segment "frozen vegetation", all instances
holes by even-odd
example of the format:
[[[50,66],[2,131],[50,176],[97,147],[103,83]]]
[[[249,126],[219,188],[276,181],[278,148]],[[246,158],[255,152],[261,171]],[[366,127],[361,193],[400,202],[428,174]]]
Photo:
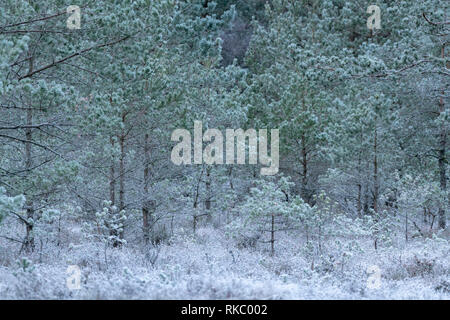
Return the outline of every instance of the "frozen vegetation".
[[[450,299],[449,169],[450,93],[450,0],[378,0],[372,5],[360,0],[117,0],[73,1],[84,5],[66,7],[68,0],[0,0],[0,299]]]
[[[5,299],[450,299],[450,247],[442,235],[433,239],[413,239],[406,243],[402,237],[395,238],[393,246],[374,249],[373,242],[368,237],[352,238],[333,238],[323,249],[322,254],[312,254],[306,250],[306,239],[298,234],[283,234],[276,243],[275,254],[271,256],[268,244],[250,244],[242,238],[230,239],[223,228],[199,227],[194,237],[190,225],[174,230],[175,235],[154,246],[135,246],[127,245],[120,248],[106,248],[102,242],[88,240],[74,221],[62,221],[61,227],[54,225],[38,242],[37,249],[32,255],[17,254],[18,245],[0,240],[0,298]],[[66,273],[68,265],[77,265],[81,270],[80,290],[69,290],[66,283],[71,274]],[[381,270],[379,286],[370,280],[377,275],[369,268],[375,265]],[[357,239],[358,247],[354,246]]]

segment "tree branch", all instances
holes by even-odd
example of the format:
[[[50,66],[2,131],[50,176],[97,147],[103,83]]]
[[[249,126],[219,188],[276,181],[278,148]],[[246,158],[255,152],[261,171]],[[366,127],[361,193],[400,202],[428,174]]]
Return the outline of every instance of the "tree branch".
[[[434,22],[433,22],[427,18],[426,14],[424,13],[423,12],[423,16],[426,21],[430,24],[435,25],[433,26],[444,25],[450,24],[450,21]]]
[[[68,60],[87,52],[92,50],[116,44],[129,38],[131,37],[127,35],[127,36],[111,42],[99,45],[96,45],[82,50],[78,52],[65,57],[48,65],[47,65],[27,74],[21,77],[19,77],[19,81],[33,76],[35,74],[39,73],[55,66]]]

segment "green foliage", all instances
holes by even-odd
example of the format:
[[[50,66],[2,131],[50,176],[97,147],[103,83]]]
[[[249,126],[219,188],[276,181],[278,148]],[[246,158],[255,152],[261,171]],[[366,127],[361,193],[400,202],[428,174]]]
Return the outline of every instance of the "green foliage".
[[[6,194],[6,192],[5,188],[1,187],[0,188],[0,222],[8,215],[12,212],[19,213],[22,208],[25,202],[25,197],[22,195],[15,196],[11,197]]]
[[[115,246],[126,243],[126,241],[121,234],[123,233],[125,224],[127,217],[124,210],[118,211],[117,206],[111,205],[111,201],[103,201],[104,206],[102,211],[96,212],[94,218],[87,217],[87,221],[83,225],[83,230],[88,238],[101,240],[106,245],[111,245]]]
[[[29,259],[27,257],[23,257],[17,260],[17,266],[20,272],[24,273],[28,273],[33,271],[34,269],[33,262]]]
[[[249,1],[98,0],[82,6],[81,29],[67,30],[66,2],[61,0],[46,1],[4,0],[0,6],[0,174],[5,189],[0,189],[0,220],[13,211],[31,236],[52,235],[51,223],[74,214],[64,206],[80,206],[87,217],[89,235],[95,235],[110,245],[124,242],[125,209],[137,217],[151,204],[151,224],[166,215],[219,217],[224,212],[230,229],[254,239],[275,231],[294,230],[306,236],[307,250],[321,253],[331,237],[367,236],[388,246],[401,217],[406,221],[405,229],[433,232],[433,222],[421,220],[422,211],[445,220],[448,209],[448,111],[445,84],[448,78],[448,58],[442,44],[446,34],[445,6],[438,0],[416,2],[380,0],[381,30],[367,30],[367,6],[356,0],[293,1],[289,0]],[[251,166],[228,167],[176,166],[169,161],[171,132],[178,128],[192,129],[194,120],[201,120],[204,128],[231,128],[280,129],[281,170],[286,176],[261,181]],[[332,243],[343,252],[347,250],[338,243]]]

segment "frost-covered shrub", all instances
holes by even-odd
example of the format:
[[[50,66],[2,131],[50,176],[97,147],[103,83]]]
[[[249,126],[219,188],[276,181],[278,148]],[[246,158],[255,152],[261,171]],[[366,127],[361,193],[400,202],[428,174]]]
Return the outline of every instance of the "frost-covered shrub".
[[[334,256],[334,255],[329,254],[331,255],[321,255],[319,258],[317,265],[314,269],[316,271],[320,273],[330,273],[335,271],[336,265],[336,260]]]
[[[436,238],[428,239],[424,242],[420,241],[416,241],[413,243],[409,243],[407,248],[400,250],[394,247],[390,248],[385,251],[386,258],[380,261],[380,267],[382,266],[384,270],[383,274],[387,279],[396,281],[408,279],[420,278],[433,279],[448,278],[450,275],[450,269],[448,268],[449,260],[448,256],[450,252],[447,240]]]
[[[170,238],[170,233],[167,229],[165,224],[155,224],[152,229],[150,233],[150,240],[153,245],[157,245],[168,242]]]
[[[435,290],[438,291],[445,293],[450,293],[450,281],[442,280],[440,283],[435,286]]]
[[[310,210],[306,211],[302,221],[303,230],[306,236],[306,239],[309,244],[309,249],[314,250],[318,255],[322,255],[324,243],[329,236],[333,236],[335,232],[340,231],[339,226],[335,224],[340,213],[336,209],[335,204],[323,191],[313,197],[315,204]]]
[[[240,216],[228,226],[231,233],[237,241],[238,246],[244,247],[249,246],[254,246],[263,237],[262,241],[266,241],[271,243],[271,252],[274,253],[275,234],[281,231],[286,231],[296,229],[302,221],[306,211],[311,209],[300,197],[292,197],[290,190],[294,185],[287,177],[281,177],[277,182],[272,178],[258,181],[255,187],[251,189],[250,194],[245,203],[238,208]]]
[[[334,265],[331,268],[330,260],[339,265],[338,269],[343,270],[348,260],[352,255],[361,253],[361,248],[358,241],[367,237],[370,233],[361,219],[355,219],[350,217],[340,210],[335,202],[333,201],[322,191],[318,195],[314,196],[315,204],[310,210],[306,211],[302,218],[302,230],[306,238],[306,244],[302,247],[302,252],[311,262],[313,266],[324,265],[316,270],[322,270],[326,272],[336,269]]]
[[[23,258],[18,259],[16,263],[20,272],[25,272],[23,273],[31,272],[35,269],[34,268],[32,261],[26,257],[21,257]]]
[[[61,225],[62,221],[65,217],[65,211],[50,208],[41,210],[39,217],[35,222],[33,230],[35,238],[42,240],[41,243],[43,242],[48,243],[46,242],[52,241],[59,244],[60,235],[62,226]]]
[[[364,224],[367,228],[373,241],[374,247],[376,250],[382,245],[389,247],[393,245],[393,242],[397,234],[398,230],[399,218],[388,214],[386,211],[380,212],[382,213],[377,213],[371,210],[371,214],[364,217]]]
[[[225,234],[211,227],[201,227],[196,235],[174,236],[171,245],[165,244],[156,247],[134,248],[129,244],[116,248],[108,248],[107,263],[102,254],[103,242],[85,239],[65,249],[62,254],[43,264],[31,263],[32,257],[27,258],[33,268],[25,272],[17,263],[7,268],[0,266],[0,298],[39,299],[253,299],[337,299],[373,298],[378,299],[432,298],[439,299],[448,298],[450,293],[445,291],[444,281],[448,281],[448,251],[443,240],[430,240],[424,245],[417,241],[402,249],[383,247],[376,251],[369,240],[360,241],[361,250],[359,254],[348,239],[340,239],[341,243],[328,243],[323,257],[316,256],[314,270],[311,270],[311,261],[300,251],[304,243],[290,233],[279,233],[277,254],[273,257],[260,250],[236,249],[229,245]],[[432,272],[410,277],[405,267],[409,263],[415,264],[414,255],[420,260],[435,261]],[[81,270],[81,290],[72,291],[66,288],[67,265],[78,265]],[[367,266],[377,264],[381,271],[381,287],[375,291],[367,288]],[[393,278],[393,272],[403,271],[402,277]],[[350,256],[342,258],[345,252],[355,252]],[[149,260],[156,256],[156,261],[153,265]],[[342,260],[346,263],[342,271]]]
[[[411,277],[428,275],[433,273],[433,269],[436,261],[433,259],[428,259],[424,257],[417,257],[417,255],[414,255],[414,257],[406,262],[404,266],[409,276]]]
[[[25,198],[23,195],[13,196],[14,197],[7,196],[5,188],[1,187],[0,188],[0,223],[9,212],[18,212],[22,207],[25,202]]]
[[[238,234],[235,236],[236,244],[238,248],[255,248],[259,239],[261,238],[261,233],[255,233],[253,234]]]
[[[152,246],[152,247],[147,249],[145,255],[145,260],[149,262],[151,266],[155,266],[157,260],[159,256],[160,250],[161,252],[161,247],[159,246]]]
[[[123,210],[119,212],[117,206],[111,205],[111,201],[104,201],[104,206],[102,211],[95,213],[94,217],[86,217],[86,221],[83,225],[83,230],[88,238],[99,240],[108,245],[118,246],[127,242],[123,237],[124,223],[127,218]]]
[[[397,201],[400,214],[407,225],[408,229],[412,232],[412,237],[431,237],[433,233],[433,229],[437,226],[439,208],[444,208],[445,211],[448,211],[448,203],[449,191],[442,191],[438,181],[434,181],[431,176],[424,174],[405,174],[400,178],[396,175],[397,182],[395,186],[399,195]]]

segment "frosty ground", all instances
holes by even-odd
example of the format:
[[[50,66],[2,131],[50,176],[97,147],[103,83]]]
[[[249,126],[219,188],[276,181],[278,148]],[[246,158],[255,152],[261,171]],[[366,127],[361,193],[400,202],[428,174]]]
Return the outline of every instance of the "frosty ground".
[[[125,245],[120,248],[105,247],[102,242],[87,241],[78,228],[71,226],[61,230],[59,245],[49,242],[28,255],[18,254],[18,245],[4,239],[0,241],[0,299],[7,299],[450,299],[449,247],[444,234],[428,239],[413,239],[407,242],[399,238],[393,246],[374,249],[370,239],[358,239],[359,250],[347,251],[337,250],[330,244],[322,255],[311,258],[304,253],[305,239],[294,234],[280,234],[273,257],[266,242],[245,247],[229,237],[225,230],[211,226],[200,227],[194,236],[191,230],[179,228],[175,235],[158,245],[138,246]],[[68,290],[66,269],[70,265],[77,265],[81,270],[81,288],[77,290]],[[373,275],[367,272],[370,265],[380,268],[381,277],[379,288],[372,288],[368,283]],[[341,243],[352,240],[339,239]]]
[[[286,0],[102,0],[90,1],[78,9],[65,7],[62,0],[0,0],[0,298],[15,299],[449,299],[450,183],[449,179],[450,85],[448,1],[436,0],[408,1],[378,0],[376,7],[357,0],[296,1]],[[67,286],[68,270],[80,270],[80,289]],[[226,131],[240,128],[242,135],[228,140]],[[272,167],[278,174],[266,176],[263,170]],[[270,153],[271,163],[261,159]]]

